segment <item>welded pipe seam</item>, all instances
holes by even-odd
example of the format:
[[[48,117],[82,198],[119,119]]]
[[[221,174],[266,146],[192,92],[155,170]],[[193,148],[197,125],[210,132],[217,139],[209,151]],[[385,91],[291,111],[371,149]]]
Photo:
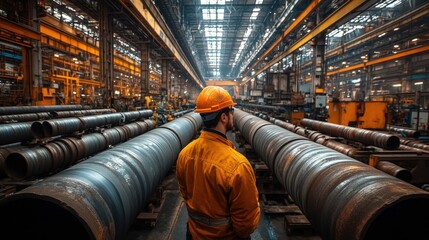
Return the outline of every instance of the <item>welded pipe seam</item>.
[[[416,238],[427,235],[426,231],[429,220],[429,193],[425,191],[342,154],[308,140],[297,139],[285,145],[278,152],[266,151],[263,157],[260,147],[253,146],[264,161],[271,158],[275,157],[273,170],[274,174],[324,239],[394,239],[398,236]],[[237,110],[233,116],[239,118],[234,121],[242,124],[237,127],[249,143],[250,138],[242,126],[247,123],[247,130],[251,129],[250,123],[259,128],[254,135],[266,136],[266,141],[276,141],[267,136],[266,132],[273,129],[268,125],[263,125],[248,118],[244,123],[240,120],[247,116],[241,111]],[[303,137],[281,128],[282,133],[290,138]]]
[[[111,149],[98,154],[55,175],[1,200],[0,205],[1,218],[0,225],[4,227],[3,237],[30,238],[34,233],[25,230],[35,229],[45,238],[56,238],[55,232],[60,232],[75,239],[122,239],[141,208],[147,203],[156,187],[160,183],[176,160],[184,142],[180,142],[177,133],[182,135],[182,140],[190,140],[187,134],[181,134],[198,128],[202,126],[191,126],[187,122],[195,123],[201,120],[191,121],[185,117],[171,121],[178,121],[184,124],[180,130],[176,124],[170,124],[161,128],[155,129],[134,138]],[[24,211],[22,206],[33,206]],[[50,217],[54,214],[60,214],[55,218]],[[52,231],[52,225],[55,225],[55,231]],[[34,209],[43,209],[38,212]],[[63,218],[69,221],[63,222]]]

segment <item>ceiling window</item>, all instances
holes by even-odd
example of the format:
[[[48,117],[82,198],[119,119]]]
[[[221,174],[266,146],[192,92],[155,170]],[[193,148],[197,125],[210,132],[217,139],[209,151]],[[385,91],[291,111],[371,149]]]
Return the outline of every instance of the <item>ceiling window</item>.
[[[203,19],[204,20],[223,20],[224,18],[224,9],[202,9]]]

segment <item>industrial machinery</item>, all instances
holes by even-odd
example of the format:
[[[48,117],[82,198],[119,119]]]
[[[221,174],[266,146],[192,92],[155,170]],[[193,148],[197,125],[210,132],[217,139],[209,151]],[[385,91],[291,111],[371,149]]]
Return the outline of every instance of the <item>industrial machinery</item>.
[[[370,129],[385,129],[386,124],[387,106],[387,102],[381,101],[373,101],[369,102],[359,101],[332,101],[327,105],[329,106],[328,113],[328,117],[327,121],[331,123],[361,128]]]

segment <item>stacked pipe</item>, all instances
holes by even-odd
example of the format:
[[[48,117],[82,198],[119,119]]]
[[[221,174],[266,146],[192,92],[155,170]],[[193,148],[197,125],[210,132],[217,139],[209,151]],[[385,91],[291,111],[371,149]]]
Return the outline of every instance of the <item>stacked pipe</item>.
[[[66,237],[70,239],[123,239],[128,229],[143,206],[147,203],[156,187],[166,175],[176,160],[181,149],[190,142],[202,124],[199,114],[191,113],[185,117],[179,118],[106,151],[100,153],[57,174],[7,197],[0,201],[2,236],[6,239],[29,239],[35,236],[41,239],[53,239]]]
[[[48,112],[30,113],[19,114],[5,115],[0,115],[0,123],[22,122],[31,121],[37,121],[54,118],[63,118],[77,116],[81,116],[94,115],[111,113],[116,111],[113,109],[92,109],[88,110],[81,110],[59,111]]]
[[[404,139],[400,139],[400,143],[407,146],[419,149],[426,151],[429,151],[429,145],[422,143],[421,143],[414,141]]]
[[[25,114],[23,113],[35,113],[46,112],[59,111],[80,110],[84,109],[85,108],[81,105],[48,105],[44,106],[12,106],[0,107],[0,115]]]
[[[6,174],[4,170],[4,167],[7,156],[11,153],[15,151],[20,151],[18,150],[24,149],[27,147],[23,146],[18,145],[18,146],[9,147],[0,149],[0,178],[5,177],[6,177]]]
[[[412,185],[380,171],[345,155],[332,150],[273,124],[237,109],[234,113],[234,122],[244,137],[254,148],[257,153],[272,171],[301,209],[323,239],[418,239],[428,235],[427,230],[429,219],[429,193]]]
[[[0,123],[23,122],[40,120],[47,119],[48,119],[51,117],[50,113],[46,112],[41,112],[39,113],[30,113],[20,114],[4,115],[0,116]]]
[[[270,118],[270,122],[276,125],[286,129],[290,131],[306,137],[313,141],[344,154],[352,157],[356,155],[357,149],[353,147],[339,142],[334,140],[330,140],[331,136],[325,135],[319,132],[306,129],[302,127],[289,123],[274,118]]]
[[[48,143],[43,146],[21,149],[10,152],[5,161],[4,170],[8,177],[15,180],[21,180],[44,175],[64,169],[75,164],[79,160],[93,155],[106,149],[111,145],[115,145],[137,136],[156,127],[152,120],[146,120],[141,122],[137,122],[104,130],[102,133],[92,133],[83,135],[81,138],[69,137],[59,139]]]
[[[113,113],[117,111],[113,109],[90,109],[89,110],[85,110],[65,111],[54,111],[50,112],[50,115],[55,118],[62,118],[78,116],[84,116],[93,115],[104,114]]]
[[[270,122],[276,125],[286,129],[290,131],[306,137],[317,143],[321,144],[329,148],[346,155],[353,157],[357,154],[358,149],[354,147],[339,142],[334,140],[330,140],[330,136],[321,133],[316,131],[309,130],[299,126],[279,120],[274,118],[270,118]],[[392,163],[384,161],[380,161],[374,167],[382,171],[398,178],[402,180],[407,182],[411,182],[412,178],[412,174],[410,170],[404,168]]]
[[[20,122],[22,123],[17,123],[1,124],[0,127],[0,145],[2,145],[19,142],[33,138],[32,137],[31,130],[31,126],[33,122]]]
[[[342,137],[347,139],[364,143],[368,145],[372,145],[391,150],[398,149],[400,142],[399,138],[396,136],[379,132],[351,127],[335,124],[304,118],[300,122],[302,126],[308,127],[326,134],[337,137]]]
[[[397,126],[388,126],[387,129],[388,130],[397,132],[403,134],[407,137],[418,138],[420,137],[420,132],[416,130],[408,128],[401,127]]]
[[[41,122],[36,122],[32,123],[31,128],[31,135],[35,138],[39,138],[37,139],[60,135],[69,134],[79,131],[81,131],[97,127],[109,125],[117,125],[121,123],[126,123],[134,121],[141,118],[146,118],[152,116],[153,113],[152,110],[142,110],[140,111],[135,111],[119,113],[103,114],[104,115],[76,117],[59,119],[48,120]]]

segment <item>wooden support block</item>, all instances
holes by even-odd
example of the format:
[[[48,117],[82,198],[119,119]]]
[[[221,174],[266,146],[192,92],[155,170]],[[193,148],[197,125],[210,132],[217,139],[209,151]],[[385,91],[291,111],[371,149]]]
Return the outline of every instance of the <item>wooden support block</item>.
[[[296,229],[312,229],[312,225],[311,224],[305,216],[301,214],[302,215],[285,215],[284,221],[286,229],[288,234],[292,234]]]

